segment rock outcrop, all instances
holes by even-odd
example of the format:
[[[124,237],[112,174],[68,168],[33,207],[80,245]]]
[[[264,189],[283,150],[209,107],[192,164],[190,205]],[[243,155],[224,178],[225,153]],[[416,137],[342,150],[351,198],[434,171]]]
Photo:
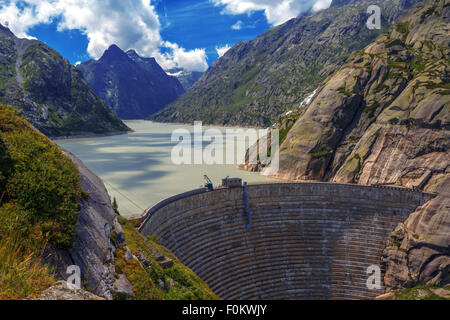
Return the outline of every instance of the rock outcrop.
[[[392,183],[410,187],[423,187],[429,179],[444,174],[448,165],[450,137],[450,99],[448,87],[450,69],[448,64],[449,44],[448,34],[449,8],[441,2],[420,4],[390,30],[364,49],[353,54],[347,63],[326,80],[321,86],[316,96],[290,130],[280,149],[280,170],[276,177],[294,180],[299,179],[316,179],[365,184]]]
[[[125,52],[115,45],[112,45],[103,55],[99,60],[91,60],[80,64],[78,67],[94,90],[119,117],[123,119],[143,119],[158,111],[177,98],[184,93],[183,87],[177,78],[167,75],[154,58],[145,58],[141,57],[133,50]]]
[[[95,295],[87,291],[80,289],[73,289],[69,287],[66,281],[59,281],[44,291],[36,300],[78,300],[76,301],[83,300],[104,300],[104,298]]]
[[[14,106],[20,110],[37,129],[49,136],[60,136],[113,133],[129,131],[128,127],[110,111],[108,107],[97,97],[80,72],[58,53],[48,46],[38,40],[19,39],[8,29],[0,25],[0,102]]]
[[[87,196],[87,200],[81,203],[81,207],[73,249],[65,250],[50,249],[47,255],[48,262],[56,267],[56,271],[59,277],[64,279],[68,276],[66,272],[68,266],[73,265],[80,267],[83,285],[85,289],[107,299],[112,299],[114,294],[121,296],[133,296],[133,288],[125,276],[115,278],[115,253],[117,248],[126,246],[125,237],[123,230],[111,205],[110,198],[102,181],[94,174],[78,159],[67,151],[63,153],[72,160],[79,170],[83,189]]]
[[[389,239],[382,260],[385,271],[384,284],[389,290],[410,287],[420,284],[430,286],[444,286],[450,284],[450,175],[447,175],[438,185],[435,191],[439,194],[436,198],[432,200],[412,213],[407,220],[396,228]]]
[[[291,20],[282,25],[270,29],[252,41],[238,43],[214,63],[186,94],[153,116],[152,120],[191,123],[195,120],[210,124],[269,126],[284,112],[298,106],[306,96],[310,93],[332,72],[343,63],[352,51],[362,49],[374,39],[413,4],[418,1],[389,0],[363,1],[348,4],[344,2],[333,7],[310,16],[302,16]],[[382,30],[370,30],[365,26],[368,18],[367,9],[369,5],[379,5],[382,11]]]
[[[449,218],[450,158],[450,93],[449,36],[450,8],[448,1],[440,0],[417,4],[388,31],[364,49],[353,53],[345,64],[321,84],[311,103],[298,111],[295,124],[286,126],[288,133],[280,148],[280,169],[275,176],[282,179],[297,180],[319,180],[370,185],[383,184],[415,188],[437,193],[437,197],[416,211],[402,224],[397,227],[387,244],[383,260],[386,271],[385,284],[388,289],[418,285],[445,285],[449,283],[449,268],[450,222]],[[254,170],[255,166],[242,166]]]

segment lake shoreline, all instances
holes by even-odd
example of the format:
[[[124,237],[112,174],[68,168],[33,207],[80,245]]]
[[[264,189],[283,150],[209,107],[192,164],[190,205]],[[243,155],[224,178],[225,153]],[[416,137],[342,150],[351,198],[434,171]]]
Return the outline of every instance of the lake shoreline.
[[[240,125],[242,126],[234,125],[214,124],[206,124],[202,123],[203,128],[204,127],[215,127],[213,128],[221,127],[226,128],[245,129],[267,129],[271,127],[266,128],[255,126],[250,126]],[[142,120],[144,121],[157,124],[166,124],[177,125],[190,126],[194,126],[194,124],[193,123],[189,123],[169,122],[160,122],[151,120],[147,120],[146,119]]]
[[[128,134],[135,132],[134,130],[130,130],[128,131],[124,131],[108,133],[93,134],[77,135],[65,136],[47,137],[51,140],[53,141],[62,140],[79,139],[88,138],[105,137]]]
[[[106,137],[129,134],[135,132],[135,130],[127,130],[129,131],[124,131],[108,133],[90,134],[75,135],[65,136],[49,136],[48,138],[52,141],[62,140],[79,139],[89,138]],[[239,129],[256,129],[261,130],[268,129],[270,128],[265,128],[254,126],[237,126],[233,125],[213,124],[202,124],[202,127],[211,128],[218,128],[216,127]],[[179,125],[186,126],[194,126],[194,124],[183,123],[173,122],[158,122],[144,119],[141,121],[145,121],[150,123],[161,124]],[[127,121],[136,121],[142,119],[137,119],[135,120],[124,120]]]

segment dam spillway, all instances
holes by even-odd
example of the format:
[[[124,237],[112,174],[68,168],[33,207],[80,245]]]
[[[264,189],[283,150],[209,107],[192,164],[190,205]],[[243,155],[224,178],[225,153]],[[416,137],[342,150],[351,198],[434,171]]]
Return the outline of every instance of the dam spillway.
[[[402,222],[419,206],[431,199],[433,195],[407,189],[326,183],[276,183],[272,184],[247,185],[247,191],[251,221],[249,228],[242,188],[227,188],[210,191],[199,189],[167,199],[146,211],[140,230],[141,234],[158,236],[162,244],[168,248],[187,266],[205,281],[216,294],[225,299],[370,299],[384,292],[383,288],[378,290],[367,288],[367,268],[372,265],[379,266],[381,255],[388,237],[398,223]]]

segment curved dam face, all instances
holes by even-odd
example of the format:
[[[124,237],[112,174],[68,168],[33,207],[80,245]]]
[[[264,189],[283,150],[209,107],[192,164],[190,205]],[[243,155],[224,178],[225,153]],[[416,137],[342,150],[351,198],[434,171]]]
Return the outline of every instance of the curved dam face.
[[[247,191],[252,222],[248,228],[249,218],[245,210],[243,188],[223,189],[207,192],[199,190],[172,198],[149,210],[140,229],[144,235],[157,235],[163,244],[207,283],[216,294],[225,299],[369,299],[383,293],[383,289],[368,289],[366,283],[369,276],[366,269],[372,265],[379,266],[381,254],[385,246],[386,239],[399,222],[403,222],[417,207],[433,197],[429,194],[403,189],[320,183],[281,183],[275,184],[248,185]]]

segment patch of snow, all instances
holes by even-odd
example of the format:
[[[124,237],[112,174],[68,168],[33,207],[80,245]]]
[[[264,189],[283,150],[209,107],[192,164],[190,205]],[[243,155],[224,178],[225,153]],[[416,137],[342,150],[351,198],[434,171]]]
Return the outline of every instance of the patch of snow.
[[[166,73],[168,76],[172,76],[177,77],[182,75],[183,73],[183,71],[181,71],[174,73],[166,72]]]
[[[313,98],[317,92],[318,90],[318,88],[316,89],[302,101],[298,107],[299,108],[306,106],[310,104]]]

